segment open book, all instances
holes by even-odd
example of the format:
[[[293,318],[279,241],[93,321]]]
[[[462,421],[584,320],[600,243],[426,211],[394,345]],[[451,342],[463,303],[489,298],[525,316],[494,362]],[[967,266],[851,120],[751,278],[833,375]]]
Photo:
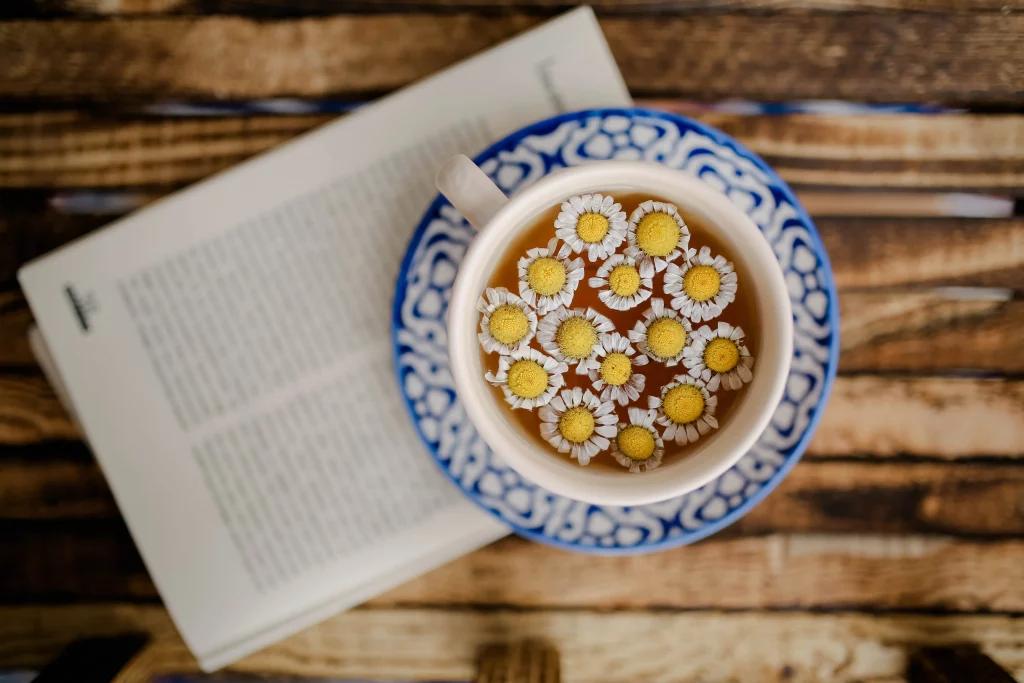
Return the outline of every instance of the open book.
[[[212,670],[343,608],[349,607],[506,534],[508,530],[468,501],[440,474],[408,421],[391,366],[390,312],[394,283],[407,240],[434,194],[433,171],[452,153],[475,154],[513,129],[564,110],[629,105],[630,99],[591,10],[580,9],[122,220],[24,267],[18,275],[38,325],[32,344],[100,463],[139,550],[181,634],[204,668]]]

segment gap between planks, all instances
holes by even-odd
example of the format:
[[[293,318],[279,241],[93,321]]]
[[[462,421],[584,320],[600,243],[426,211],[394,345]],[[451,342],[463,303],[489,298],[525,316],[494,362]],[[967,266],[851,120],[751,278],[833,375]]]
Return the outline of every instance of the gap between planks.
[[[779,534],[738,538],[732,530],[693,545],[637,557],[595,557],[561,551],[512,536],[469,554],[369,601],[374,608],[461,606],[578,609],[722,609],[920,611],[1024,613],[1024,540],[975,541],[944,536],[866,534]],[[159,598],[122,521],[97,524],[10,524],[0,534],[0,551],[10,551],[10,561],[0,576],[0,602],[53,601],[55,596],[76,601],[153,601]],[[624,577],[648,577],[648,581],[625,581]]]
[[[706,680],[773,680],[887,683],[902,680],[908,651],[915,646],[973,641],[1015,676],[1024,675],[1024,629],[1021,618],[994,616],[861,615],[857,614],[671,613],[632,612],[603,614],[584,611],[502,611],[357,609],[334,617],[230,666],[228,673],[382,680],[471,680],[476,652],[484,645],[536,638],[555,644],[560,652],[565,683],[632,683],[637,680],[694,682]],[[194,672],[197,667],[162,608],[118,605],[91,605],[71,607],[30,607],[0,608],[0,661],[15,667],[38,666],[73,638],[138,631],[154,634],[154,643],[116,678],[116,683],[148,683],[156,674]]]
[[[1024,116],[899,114],[895,115],[745,115],[684,111],[687,115],[725,131],[767,159],[787,181],[809,187],[961,188],[1016,190],[1024,185]],[[25,114],[0,115],[0,187],[104,187],[184,184],[196,181],[282,143],[336,117],[318,115],[230,117],[206,119],[166,119],[106,117],[68,110]],[[681,108],[677,101],[641,101],[637,103],[672,111]]]
[[[99,21],[64,19],[0,22],[0,44],[12,59],[0,76],[0,96],[9,100],[102,100],[143,98],[248,99],[280,96],[315,97],[387,91],[406,85],[536,25],[541,18],[517,13],[498,16],[401,14],[350,16],[261,22],[233,16],[154,18]],[[1019,78],[1024,62],[1019,43],[1024,21],[1021,14],[835,13],[764,13],[754,15],[699,13],[686,16],[604,17],[600,24],[626,81],[633,92],[709,99],[742,98],[766,101],[821,99],[894,102],[946,102],[1014,106],[1024,103]]]

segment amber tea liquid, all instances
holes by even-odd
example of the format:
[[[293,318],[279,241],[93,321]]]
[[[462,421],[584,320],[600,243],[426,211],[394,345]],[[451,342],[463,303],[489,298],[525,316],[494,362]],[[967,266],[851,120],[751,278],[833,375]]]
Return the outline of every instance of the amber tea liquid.
[[[710,321],[691,323],[694,331],[706,324],[714,329],[722,321],[741,327],[745,334],[745,344],[755,358],[755,373],[759,344],[753,286],[741,262],[697,219],[680,208],[679,212],[690,231],[690,248],[710,247],[712,255],[721,255],[733,264],[738,280],[736,299],[727,306],[721,315]],[[620,311],[609,308],[598,297],[600,289],[590,288],[589,279],[597,275],[602,261],[590,262],[585,251],[569,258],[583,258],[585,274],[576,291],[570,309],[592,308],[613,322],[618,333],[626,337],[650,306],[651,299],[660,298],[670,307],[671,296],[664,294],[664,270],[653,277],[652,297],[632,310]],[[518,261],[529,249],[545,247],[555,235],[554,223],[560,211],[560,202],[542,213],[531,227],[520,234],[507,248],[488,282],[488,287],[503,287],[518,296]],[[687,369],[681,362],[671,367],[650,359],[647,364],[635,369],[647,379],[639,400],[624,406],[614,403],[619,422],[627,422],[627,408],[636,407],[648,410],[648,396],[660,396],[662,387],[671,382],[676,375],[687,374]],[[727,428],[733,407],[744,396],[744,390],[727,391],[720,387],[714,394],[719,399],[715,415],[720,430],[713,430],[694,443],[679,446],[666,441],[663,468],[714,436],[715,432]],[[568,453],[560,453],[541,437],[539,410],[514,410],[506,403],[501,387],[492,387],[495,398],[510,419],[553,457],[571,459]],[[628,217],[639,204],[650,199],[664,201],[659,197],[637,193],[610,193]],[[597,394],[588,375],[575,375],[575,366],[569,366],[562,389],[579,387]],[[606,450],[595,456],[587,467],[610,468],[629,474]],[[481,349],[484,371],[497,372],[499,355],[487,353]],[[535,338],[529,346],[546,354]],[[622,242],[616,253],[623,253],[628,243]],[[642,354],[631,341],[637,355]]]

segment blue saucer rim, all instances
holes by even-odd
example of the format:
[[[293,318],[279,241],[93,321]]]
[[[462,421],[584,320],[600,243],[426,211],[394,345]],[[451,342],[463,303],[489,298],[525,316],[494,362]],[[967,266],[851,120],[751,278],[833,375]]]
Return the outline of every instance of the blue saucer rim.
[[[514,147],[525,138],[556,127],[562,123],[595,117],[623,116],[629,118],[640,116],[666,120],[684,129],[693,129],[750,161],[764,173],[795,209],[797,216],[806,228],[822,265],[821,270],[829,305],[829,322],[832,332],[825,377],[820,398],[803,434],[785,461],[761,487],[741,504],[717,521],[707,523],[697,530],[677,537],[665,538],[655,543],[628,547],[607,548],[569,543],[513,524],[483,504],[463,488],[439,458],[421,429],[412,402],[403,390],[399,367],[397,334],[401,324],[401,312],[407,278],[416,249],[412,247],[426,230],[431,220],[448,201],[439,193],[426,210],[408,242],[408,247],[400,265],[392,308],[392,361],[403,402],[421,441],[442,473],[461,493],[478,507],[508,526],[518,535],[542,544],[568,551],[600,556],[624,556],[648,554],[691,544],[714,534],[742,518],[777,488],[803,456],[821,420],[837,375],[840,346],[838,296],[830,260],[815,224],[788,184],[758,155],[727,134],[683,115],[641,107],[597,108],[563,113],[536,122],[513,132],[496,142],[474,157],[474,161],[478,166],[501,152]]]

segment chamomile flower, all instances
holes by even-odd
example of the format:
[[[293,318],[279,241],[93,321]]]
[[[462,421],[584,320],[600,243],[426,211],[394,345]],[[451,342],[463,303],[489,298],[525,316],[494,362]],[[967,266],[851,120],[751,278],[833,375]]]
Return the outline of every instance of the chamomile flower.
[[[632,258],[623,254],[615,254],[606,260],[598,270],[597,276],[589,279],[590,288],[601,289],[598,295],[601,301],[614,310],[629,310],[639,305],[651,297],[653,284],[652,279],[655,273],[652,261],[646,260],[639,264]]]
[[[664,442],[654,426],[658,414],[658,410],[647,410],[634,407],[628,409],[628,423],[620,423],[615,438],[611,440],[611,453],[617,462],[632,473],[648,471],[656,468],[661,464],[665,451]]]
[[[559,361],[576,366],[576,374],[585,375],[592,369],[596,369],[600,365],[595,359],[600,347],[600,335],[614,330],[614,325],[609,319],[590,308],[568,309],[560,306],[539,321],[537,338],[538,342],[545,351]]]
[[[737,289],[737,276],[731,263],[721,256],[712,257],[710,249],[705,246],[692,258],[679,265],[669,264],[665,277],[664,292],[673,296],[671,306],[694,322],[708,321],[720,315],[730,302],[734,301]]]
[[[477,309],[483,314],[480,324],[479,340],[484,349],[489,353],[497,352],[501,354],[508,354],[526,347],[535,335],[537,328],[537,315],[522,299],[503,288],[488,288],[477,304]]]
[[[645,387],[646,380],[645,376],[636,372],[636,367],[648,364],[648,358],[644,355],[638,355],[626,338],[617,333],[603,334],[594,360],[599,366],[588,371],[595,390],[600,392],[600,400],[605,401],[616,401],[625,407],[630,401],[637,401]]]
[[[626,232],[626,215],[612,197],[599,194],[584,194],[570,199],[562,204],[561,211],[555,221],[556,236],[571,248],[572,252],[578,254],[586,249],[590,262],[606,258],[615,251],[624,240]]]
[[[678,445],[695,442],[701,436],[718,427],[718,423],[714,415],[717,404],[717,397],[711,395],[704,381],[685,375],[677,375],[672,382],[662,388],[661,397],[649,397],[649,408],[658,411],[657,422],[666,427],[662,436],[665,441],[674,441]]]
[[[637,322],[633,329],[629,331],[629,340],[636,344],[638,349],[653,360],[664,363],[670,367],[676,365],[683,357],[691,329],[690,323],[675,311],[666,307],[663,300],[659,298],[651,300],[651,305],[643,315],[643,320]]]
[[[515,409],[522,408],[528,410],[548,404],[564,384],[564,373],[568,371],[568,366],[529,347],[499,358],[498,373],[486,372],[485,379],[492,384],[502,388],[506,401]]]
[[[683,363],[688,369],[691,376],[703,380],[711,391],[717,390],[720,384],[726,390],[737,390],[752,380],[752,368],[754,359],[744,344],[745,336],[742,328],[720,321],[715,330],[705,324],[694,333],[693,342],[684,353]]]
[[[625,253],[640,263],[646,261],[653,264],[655,272],[660,272],[666,268],[669,263],[675,260],[682,254],[687,253],[690,235],[688,228],[673,204],[657,201],[649,200],[642,203],[631,214],[627,229],[628,247]]]
[[[556,252],[558,240],[554,237],[545,248],[530,249],[518,262],[519,291],[522,298],[530,305],[535,307],[541,316],[558,307],[570,305],[576,290],[584,275],[584,263],[581,258],[569,259],[570,249],[566,244]]]
[[[609,439],[615,436],[617,419],[612,402],[601,402],[592,392],[577,388],[563,390],[539,411],[541,436],[562,453],[568,453],[582,465],[587,465],[592,457],[609,447]]]

